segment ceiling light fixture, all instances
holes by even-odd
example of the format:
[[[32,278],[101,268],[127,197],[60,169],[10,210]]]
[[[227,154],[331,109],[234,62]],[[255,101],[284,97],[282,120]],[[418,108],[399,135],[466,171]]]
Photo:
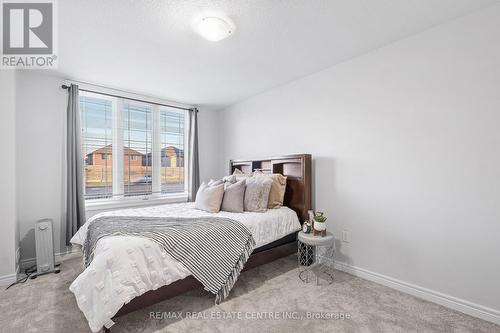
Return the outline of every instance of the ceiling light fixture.
[[[210,41],[219,41],[228,37],[233,33],[234,29],[234,25],[228,20],[223,19],[219,17],[212,16],[202,18],[199,22],[197,26],[197,30],[200,35],[206,39]]]

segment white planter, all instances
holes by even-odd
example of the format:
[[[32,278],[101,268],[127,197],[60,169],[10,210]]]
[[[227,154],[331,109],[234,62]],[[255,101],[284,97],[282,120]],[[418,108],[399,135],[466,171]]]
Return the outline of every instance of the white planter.
[[[326,230],[326,223],[324,222],[319,222],[315,221],[314,224],[314,229],[318,231],[322,231]]]

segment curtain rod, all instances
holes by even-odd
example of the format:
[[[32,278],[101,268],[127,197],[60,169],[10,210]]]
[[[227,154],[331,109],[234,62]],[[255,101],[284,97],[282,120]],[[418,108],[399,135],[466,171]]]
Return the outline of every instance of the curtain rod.
[[[173,105],[166,104],[149,101],[142,100],[123,96],[96,91],[85,89],[80,89],[79,87],[79,91],[81,91],[99,94],[111,97],[127,99],[129,100],[146,103],[173,108],[184,110],[196,110],[196,112],[198,112],[198,108],[189,108],[181,107]],[[67,90],[71,87],[70,86],[63,84],[60,88]]]

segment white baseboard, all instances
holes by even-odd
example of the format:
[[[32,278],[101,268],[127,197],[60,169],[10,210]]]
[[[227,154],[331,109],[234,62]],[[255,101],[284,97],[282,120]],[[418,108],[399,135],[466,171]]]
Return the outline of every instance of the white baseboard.
[[[16,251],[15,257],[16,257],[15,261],[16,263],[15,267],[16,271],[14,274],[4,275],[5,276],[0,276],[0,286],[7,286],[17,281],[19,273],[20,273],[20,262],[19,260],[20,248],[17,248]]]
[[[36,258],[30,258],[21,260],[19,265],[17,265],[17,272],[14,274],[0,276],[0,286],[5,286],[15,282],[16,281],[21,270],[32,266],[36,264]],[[58,262],[74,257],[82,252],[79,247],[74,247],[69,250],[64,252],[56,253],[55,256],[55,261]]]
[[[357,276],[400,291],[420,298],[432,302],[436,303],[449,308],[496,324],[500,324],[500,311],[477,304],[461,299],[428,289],[399,280],[373,272],[341,262],[335,261],[335,268],[355,276]]]
[[[0,276],[0,286],[7,286],[17,281],[17,273],[16,273],[8,275]]]
[[[74,257],[77,254],[81,253],[81,251],[79,247],[73,246],[70,250],[58,253],[55,254],[55,261],[58,262]],[[23,270],[34,265],[36,265],[36,256],[35,258],[31,258],[23,259],[20,261],[20,265]]]

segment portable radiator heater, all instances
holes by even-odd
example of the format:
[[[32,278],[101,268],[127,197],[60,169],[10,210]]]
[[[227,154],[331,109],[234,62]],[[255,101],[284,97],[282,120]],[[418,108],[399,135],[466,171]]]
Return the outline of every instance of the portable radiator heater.
[[[36,254],[36,263],[37,269],[36,273],[31,276],[31,278],[35,278],[40,275],[51,273],[59,273],[60,270],[55,263],[54,249],[53,240],[53,234],[52,219],[42,219],[37,222],[35,228]]]

